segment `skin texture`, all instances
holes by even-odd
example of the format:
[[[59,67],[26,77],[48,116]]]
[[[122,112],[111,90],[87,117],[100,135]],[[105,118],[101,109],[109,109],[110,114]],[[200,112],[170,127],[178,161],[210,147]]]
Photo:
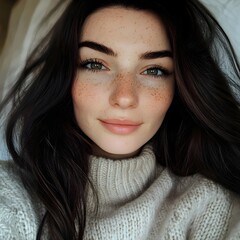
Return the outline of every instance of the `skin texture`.
[[[159,128],[172,101],[174,93],[174,78],[173,59],[169,56],[146,59],[141,55],[151,52],[171,50],[170,44],[164,27],[160,19],[151,13],[146,11],[138,11],[117,6],[101,9],[89,16],[84,24],[82,33],[80,39],[80,43],[87,41],[92,41],[110,48],[112,52],[107,54],[88,46],[83,46],[79,48],[80,60],[80,66],[75,80],[72,87],[72,96],[75,116],[79,126],[84,133],[93,141],[94,145],[93,149],[94,154],[115,159],[130,157],[137,155],[141,147],[151,139]],[[106,119],[129,120],[139,125],[138,127],[128,128],[128,126],[120,126],[112,125],[114,130],[108,129],[101,121]],[[162,69],[167,70],[167,75],[163,74]]]

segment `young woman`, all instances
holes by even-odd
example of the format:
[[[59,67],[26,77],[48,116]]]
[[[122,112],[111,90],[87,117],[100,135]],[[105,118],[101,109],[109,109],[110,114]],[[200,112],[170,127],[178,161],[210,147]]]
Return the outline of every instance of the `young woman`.
[[[7,123],[6,138],[8,148],[13,160],[2,162],[0,170],[0,239],[198,239],[240,239],[240,198],[240,114],[238,97],[240,73],[239,67],[227,37],[209,12],[197,0],[172,1],[134,0],[120,1],[70,1],[66,10],[49,34],[30,57],[20,77],[2,104],[1,109],[10,102],[12,107]],[[228,69],[225,73],[221,57],[223,53]]]

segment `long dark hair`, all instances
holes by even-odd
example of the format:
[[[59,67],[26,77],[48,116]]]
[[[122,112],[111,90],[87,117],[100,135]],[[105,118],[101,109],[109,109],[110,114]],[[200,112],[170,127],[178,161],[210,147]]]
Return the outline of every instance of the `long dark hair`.
[[[63,14],[49,33],[30,56],[18,80],[2,103],[1,109],[11,102],[11,109],[7,123],[6,132],[6,140],[9,151],[14,161],[20,170],[23,182],[30,194],[35,194],[44,205],[46,212],[39,227],[37,239],[41,237],[44,226],[48,225],[50,239],[83,239],[86,217],[86,190],[89,182],[88,177],[89,166],[88,156],[91,152],[91,145],[76,123],[73,111],[71,95],[71,87],[76,74],[79,59],[78,50],[78,42],[83,24],[88,15],[102,7],[116,5],[138,9],[149,10],[157,14],[165,24],[173,50],[175,68],[176,88],[174,99],[161,127],[151,141],[159,163],[169,168],[176,174],[185,176],[196,173],[200,173],[233,191],[240,194],[240,113],[237,95],[239,88],[238,82],[240,78],[239,67],[230,43],[224,32],[204,6],[195,0],[171,1],[132,0],[112,1],[72,0]],[[218,55],[219,51],[223,52],[229,66],[227,74]]]

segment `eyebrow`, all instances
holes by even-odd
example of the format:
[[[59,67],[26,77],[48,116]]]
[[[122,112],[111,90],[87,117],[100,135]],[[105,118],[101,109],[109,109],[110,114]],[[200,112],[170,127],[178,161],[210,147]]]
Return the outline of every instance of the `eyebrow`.
[[[78,44],[78,48],[87,47],[103,53],[108,55],[116,57],[117,55],[112,49],[102,44],[92,41],[83,41]],[[173,58],[172,52],[169,50],[163,50],[159,51],[147,52],[140,55],[140,59],[153,59],[166,57]]]
[[[140,59],[153,59],[166,57],[173,58],[172,52],[169,50],[161,50],[163,51],[148,52],[141,54]]]
[[[98,51],[106,54],[112,56],[117,56],[117,55],[113,50],[106,46],[102,44],[91,41],[83,41],[85,42],[80,42],[78,45],[79,50],[82,47],[87,47]]]

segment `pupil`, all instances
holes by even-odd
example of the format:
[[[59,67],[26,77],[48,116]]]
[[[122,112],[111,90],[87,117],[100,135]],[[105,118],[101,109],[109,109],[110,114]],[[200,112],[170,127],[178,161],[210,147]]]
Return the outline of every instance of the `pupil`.
[[[148,73],[152,75],[157,75],[157,70],[155,69],[150,69],[148,70],[149,72]]]
[[[95,69],[101,69],[101,65],[98,63],[92,63],[92,68]]]

